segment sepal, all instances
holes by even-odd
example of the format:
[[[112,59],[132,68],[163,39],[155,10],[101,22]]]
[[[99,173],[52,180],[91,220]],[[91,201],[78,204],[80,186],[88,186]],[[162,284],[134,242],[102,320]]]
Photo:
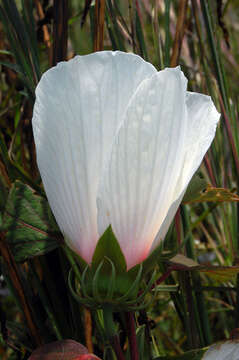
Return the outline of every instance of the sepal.
[[[87,265],[84,268],[80,279],[71,268],[68,278],[69,287],[73,296],[79,303],[92,308],[102,308],[106,305],[112,306],[114,310],[125,311],[135,310],[143,308],[149,304],[145,302],[145,296],[151,289],[155,283],[157,278],[157,270],[151,271],[151,276],[147,275],[148,281],[144,279],[143,267],[142,263],[127,271],[126,262],[117,240],[110,226],[101,237],[95,250],[91,266]]]
[[[97,270],[96,269],[102,261],[106,257],[112,261],[118,273],[127,271],[126,270],[126,261],[119,244],[112,229],[111,224],[105,231],[101,237],[100,238],[97,244],[93,255],[92,262],[91,266],[93,270]],[[105,262],[105,266],[109,268],[105,268],[106,272],[110,267],[110,263]]]

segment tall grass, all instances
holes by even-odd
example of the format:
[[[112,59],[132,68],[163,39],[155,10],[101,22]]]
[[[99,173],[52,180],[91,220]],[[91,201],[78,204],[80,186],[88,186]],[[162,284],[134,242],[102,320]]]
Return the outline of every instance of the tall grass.
[[[62,244],[62,237],[50,214],[37,168],[31,124],[34,90],[43,72],[58,62],[69,59],[75,55],[108,49],[119,50],[137,53],[160,69],[169,66],[180,65],[188,78],[190,90],[210,94],[222,115],[215,141],[207,154],[199,171],[200,176],[213,186],[239,192],[238,80],[239,60],[237,39],[238,35],[239,14],[236,2],[229,1],[189,0],[170,1],[130,0],[88,0],[82,1],[0,0],[0,61],[1,67],[0,100],[0,225],[0,240],[2,284],[4,290],[7,284],[10,294],[0,296],[1,347],[2,359],[25,359],[36,346],[55,340],[70,338],[85,344],[101,357],[114,359],[109,345],[103,346],[106,342],[100,310],[90,312],[74,301],[68,289],[67,278],[71,266],[78,269],[73,256]],[[150,308],[136,313],[138,337],[147,350],[145,356],[179,356],[186,351],[204,347],[215,341],[229,338],[233,329],[238,328],[239,314],[239,279],[234,268],[221,270],[217,279],[204,272],[171,272]],[[239,247],[238,226],[239,211],[237,201],[203,202],[182,205],[165,241],[165,249],[175,250],[196,261],[212,265],[230,266],[238,264],[238,251]],[[39,210],[40,227],[47,218],[47,229],[44,241],[48,241],[49,247],[39,253],[28,240],[34,241],[27,228],[21,236],[10,231],[13,224],[6,226],[6,215],[10,212],[11,204],[16,202],[17,182],[28,185],[35,191],[31,194],[24,188],[24,201],[30,204],[34,195],[40,201]],[[30,222],[29,213],[12,214],[16,225],[19,218]],[[159,263],[160,270],[163,274],[167,269],[167,263]],[[28,243],[28,250],[24,245],[24,236]],[[127,343],[123,337],[121,341],[126,348]],[[49,234],[55,232],[54,240]],[[23,249],[19,256],[19,246]],[[190,358],[195,359],[193,352]],[[36,233],[36,241],[40,240]]]

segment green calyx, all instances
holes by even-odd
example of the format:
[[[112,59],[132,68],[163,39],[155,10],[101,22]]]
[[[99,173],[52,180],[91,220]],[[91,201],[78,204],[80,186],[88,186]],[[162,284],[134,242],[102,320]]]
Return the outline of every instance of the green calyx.
[[[156,280],[156,269],[148,278],[148,282],[144,278],[144,269],[143,264],[137,265],[133,268],[127,271],[126,262],[123,254],[116,238],[110,226],[101,237],[96,247],[93,257],[91,266],[85,265],[80,278],[76,276],[76,274],[72,267],[69,273],[68,281],[71,292],[74,298],[80,303],[91,308],[102,308],[107,305],[113,306],[114,311],[121,310],[129,311],[143,308],[149,304],[145,302],[145,297],[152,287]]]

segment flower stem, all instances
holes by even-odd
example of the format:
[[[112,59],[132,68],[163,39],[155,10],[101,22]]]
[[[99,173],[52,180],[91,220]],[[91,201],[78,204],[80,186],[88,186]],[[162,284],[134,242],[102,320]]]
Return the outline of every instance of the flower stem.
[[[119,339],[117,335],[116,335],[112,337],[111,342],[111,343],[113,347],[118,360],[125,360],[125,358],[122,351],[120,344]]]
[[[114,322],[113,317],[113,310],[111,305],[107,304],[103,307],[103,314],[105,329],[105,331],[109,341],[111,344],[114,350],[118,360],[125,360],[125,358],[122,351],[117,333]]]
[[[134,316],[132,312],[126,312],[126,319],[128,336],[130,348],[130,352],[131,358],[133,360],[139,360],[139,355],[137,342],[136,333]]]

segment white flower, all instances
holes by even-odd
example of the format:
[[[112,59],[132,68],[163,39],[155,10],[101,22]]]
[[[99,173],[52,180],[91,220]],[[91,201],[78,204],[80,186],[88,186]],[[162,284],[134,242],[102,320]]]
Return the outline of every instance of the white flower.
[[[37,86],[33,120],[33,128],[37,154],[38,165],[49,202],[58,224],[70,247],[90,263],[98,240],[110,223],[117,238],[129,268],[144,260],[164,237],[179,205],[190,179],[199,166],[214,137],[219,116],[209,96],[186,92],[187,81],[179,67],[166,69],[159,72],[151,65],[138,56],[121,52],[104,51],[84,56],[78,56],[67,62],[62,62],[45,73]]]
[[[227,342],[212,345],[203,356],[202,360],[239,360],[239,342],[237,341],[225,341]]]

